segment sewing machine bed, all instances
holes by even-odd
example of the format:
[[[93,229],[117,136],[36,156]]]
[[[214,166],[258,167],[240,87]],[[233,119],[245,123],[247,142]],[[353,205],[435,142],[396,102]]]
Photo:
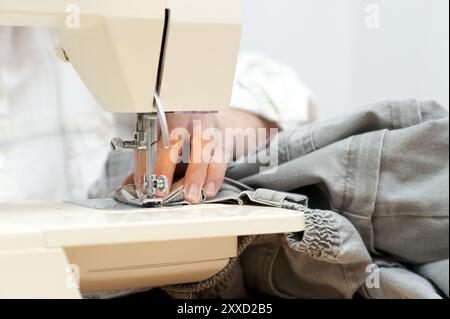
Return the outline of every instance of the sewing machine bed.
[[[258,206],[216,205],[205,205],[144,209],[118,204],[110,199],[84,202],[29,204],[0,204],[0,298],[22,297],[65,298],[80,297],[80,292],[93,292],[158,286],[202,281],[212,277],[226,266],[231,258],[237,255],[238,236],[304,231],[304,217],[303,213],[282,209]]]

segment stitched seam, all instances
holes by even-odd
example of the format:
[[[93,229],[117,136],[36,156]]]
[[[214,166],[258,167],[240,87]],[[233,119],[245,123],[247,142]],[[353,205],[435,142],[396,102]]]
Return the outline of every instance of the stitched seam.
[[[381,215],[377,214],[373,216],[374,218],[381,217],[389,218],[404,217],[408,217],[427,218],[443,218],[448,219],[449,217],[450,216],[436,215],[422,215],[404,214],[386,215]]]
[[[371,244],[374,249],[375,247],[375,240],[376,236],[375,231],[375,227],[373,227],[373,218],[374,218],[377,206],[379,191],[381,175],[382,166],[383,158],[383,153],[385,141],[387,133],[387,130],[384,130],[383,133],[380,146],[379,153],[378,172],[376,177],[374,194],[372,211],[371,212],[370,216],[371,240]]]
[[[390,112],[390,124],[391,130],[394,130],[394,124],[393,107],[391,101],[386,101],[386,104],[388,104],[388,108]]]
[[[373,299],[368,292],[367,288],[365,284],[363,284],[360,288],[360,292],[358,293],[364,297],[364,298],[369,299]]]
[[[372,209],[371,216],[373,216],[375,212],[377,206],[379,191],[381,177],[381,173],[383,161],[383,153],[385,142],[385,141],[387,134],[387,130],[384,130],[382,135],[380,148],[379,151],[379,155],[378,172],[376,177],[375,186],[375,190],[373,207]]]
[[[276,288],[273,282],[272,278],[273,274],[273,270],[276,258],[278,255],[280,251],[280,241],[278,236],[277,238],[277,245],[273,255],[273,257],[269,265],[269,270],[268,274],[269,282],[270,289],[278,295],[284,298],[289,298],[294,299],[296,298],[292,296],[283,292]]]
[[[267,265],[271,263],[269,261],[273,251],[273,244],[270,243],[265,251],[264,256],[262,261],[261,270],[258,274],[257,279],[262,283],[263,287],[264,290],[269,291],[270,291],[270,286],[269,279],[264,275],[268,272]]]
[[[351,298],[353,296],[352,291],[352,287],[351,289],[349,277],[346,271],[344,266],[341,264],[339,264],[339,267],[341,271],[343,274],[345,281],[347,289],[348,298]]]
[[[351,160],[353,143],[355,139],[354,137],[351,137],[347,151],[346,162],[346,176],[344,180],[344,188],[343,201],[341,206],[340,209],[344,209],[347,205],[347,200],[349,188],[350,174],[350,162]]]
[[[291,131],[287,137],[284,141],[284,147],[286,150],[287,161],[285,162],[289,162],[290,161],[292,157],[291,150],[289,146],[289,143],[293,134],[294,131]]]
[[[310,142],[312,149],[313,152],[316,151],[316,147],[314,139],[314,130],[315,124],[313,124],[312,126],[311,124],[310,135]]]
[[[423,119],[422,108],[422,103],[421,101],[417,101],[418,108],[419,118],[419,123],[424,123]]]
[[[338,231],[337,230],[337,235],[339,244],[339,248],[337,253],[335,257],[335,260],[338,260],[342,252],[342,237],[340,232]],[[351,291],[351,289],[349,286],[348,278],[346,273],[342,265],[340,263],[339,266],[344,275],[348,291]],[[336,219],[333,217],[335,221],[336,226],[337,224]],[[339,226],[341,226],[340,224]]]

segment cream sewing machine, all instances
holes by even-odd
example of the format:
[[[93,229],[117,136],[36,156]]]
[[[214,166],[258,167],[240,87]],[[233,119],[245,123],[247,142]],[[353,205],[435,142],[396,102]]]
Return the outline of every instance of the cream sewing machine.
[[[145,167],[140,177],[142,194],[151,202],[156,190],[167,188],[165,176],[154,176],[155,146],[159,124],[163,141],[167,144],[168,136],[165,112],[176,111],[209,111],[229,105],[240,38],[242,11],[240,0],[0,0],[0,25],[33,27],[38,26],[55,28],[59,41],[57,52],[61,58],[71,63],[100,105],[108,112],[137,114],[135,139],[131,142],[113,138],[112,144],[114,149],[133,149],[146,157]],[[237,253],[237,237],[244,235],[296,232],[304,230],[304,218],[302,214],[281,209],[251,206],[203,205],[172,208],[139,208],[117,204],[111,200],[93,200],[77,203],[48,203],[0,204],[0,298],[80,298],[82,292],[97,292],[195,282],[205,280],[222,270]]]

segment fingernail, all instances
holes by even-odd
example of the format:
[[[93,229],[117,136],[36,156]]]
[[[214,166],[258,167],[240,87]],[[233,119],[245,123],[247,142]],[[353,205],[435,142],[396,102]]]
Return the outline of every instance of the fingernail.
[[[205,189],[206,194],[209,196],[213,196],[215,194],[216,190],[216,184],[213,182],[209,182],[211,183],[208,183]]]
[[[187,198],[193,200],[197,201],[199,198],[200,197],[199,192],[199,188],[198,184],[194,183],[193,183],[189,186],[187,194]]]

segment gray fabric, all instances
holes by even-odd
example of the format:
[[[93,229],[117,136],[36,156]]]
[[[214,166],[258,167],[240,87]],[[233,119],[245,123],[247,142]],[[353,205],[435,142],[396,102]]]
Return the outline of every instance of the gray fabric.
[[[121,203],[128,204],[140,207],[163,206],[171,206],[190,205],[185,199],[184,188],[184,179],[182,179],[173,184],[170,192],[166,197],[147,200],[140,199],[138,196],[134,185],[126,185],[118,187],[112,194],[115,199]],[[208,199],[202,191],[201,201],[204,203],[223,203],[228,202],[241,205],[245,203],[247,197],[253,197],[255,202],[256,202],[260,193],[265,191],[263,190],[259,190],[255,191],[251,188],[241,183],[226,178],[218,194],[213,198]],[[292,194],[296,199],[303,200],[306,205],[307,202],[307,197],[296,194]],[[287,197],[287,193],[284,197],[283,198]]]
[[[304,234],[271,235],[253,237],[249,240],[246,236],[240,239],[239,259],[233,259],[226,269],[206,282],[168,287],[163,287],[165,291],[175,298],[240,298],[249,296],[245,287],[249,287],[260,294],[271,295],[284,298],[351,298],[363,283],[365,279],[365,268],[372,262],[361,238],[355,228],[344,218],[335,213],[309,209],[304,206],[305,200],[302,196],[272,191],[264,190],[260,192],[242,192],[250,203],[260,203],[269,206],[296,209],[305,213],[305,220],[306,228]],[[242,241],[246,241],[246,245],[242,245]],[[297,202],[291,199],[297,197]]]
[[[342,297],[351,298],[365,280],[365,269],[371,261],[370,255],[357,231],[347,219],[330,211],[313,210],[307,209],[308,199],[304,195],[263,189],[252,190],[242,184],[227,178],[218,195],[212,199],[204,198],[203,203],[234,203],[240,205],[250,203],[301,211],[305,213],[305,231],[300,241],[299,234],[268,236],[259,236],[248,250],[247,248],[256,237],[240,237],[239,253],[240,261],[234,258],[222,272],[205,282],[189,285],[179,285],[172,287],[164,287],[165,291],[175,298],[238,298],[246,295],[244,277],[247,284],[260,293],[271,294],[286,298],[335,298]],[[172,192],[160,203],[165,206],[189,204],[184,201],[182,181],[174,185]],[[134,205],[141,205],[137,198],[132,185],[117,188],[114,195],[117,200]],[[316,283],[312,288],[300,292],[297,288],[310,282]],[[275,251],[278,255],[276,264],[267,263],[267,257],[275,258]],[[265,277],[272,272],[278,276],[272,280]],[[124,191],[133,196],[132,200],[123,195]],[[296,265],[295,270],[291,267],[287,267],[285,263]],[[320,289],[324,285],[329,286],[327,290]]]
[[[379,278],[380,278],[379,287],[373,289],[369,289],[364,285],[361,287],[360,294],[366,298],[375,299],[443,299],[430,281],[413,272],[402,265],[397,263],[384,260],[376,260],[374,264],[376,265]]]
[[[449,298],[449,259],[445,260],[417,266],[413,269],[419,274],[425,278],[429,279],[432,283],[438,287],[447,298]]]
[[[242,296],[242,287],[263,294],[286,298],[352,298],[357,291],[366,298],[438,298],[441,290],[448,296],[448,210],[449,205],[448,112],[433,102],[419,102],[411,100],[379,103],[329,121],[282,133],[278,137],[278,150],[271,144],[270,149],[275,151],[279,161],[275,171],[267,170],[266,164],[258,162],[257,154],[250,156],[248,160],[231,164],[227,176],[257,191],[242,191],[236,197],[244,196],[261,204],[303,210],[306,215],[306,231],[302,234],[259,236],[232,265],[227,274],[240,274],[212,278],[207,286],[200,284],[182,287],[184,292],[190,292],[189,297],[220,297],[222,292],[227,292],[226,297]],[[367,288],[367,270],[372,262],[379,267],[380,288]],[[308,195],[311,208],[307,208],[285,194],[290,193]],[[440,264],[440,260],[447,260],[446,268]],[[217,290],[210,282],[217,283]]]
[[[206,204],[221,203],[227,203],[240,205],[244,205],[249,202],[256,204],[264,205],[268,206],[301,210],[300,206],[304,207],[308,205],[308,199],[306,196],[299,194],[273,191],[268,189],[253,189],[243,184],[225,177],[223,185],[217,195],[213,198],[207,198],[202,191],[201,202]],[[185,200],[184,187],[184,180],[182,179],[174,184],[171,191],[166,197],[157,199],[147,200],[143,200],[138,198],[134,185],[125,185],[117,188],[112,195],[116,200],[122,203],[141,207],[158,205],[161,206],[170,206],[191,205]]]
[[[241,263],[244,269],[246,284],[254,290],[264,294],[284,298],[352,298],[356,291],[364,282],[366,276],[365,269],[371,262],[371,258],[355,228],[344,218],[335,213],[316,210],[306,213],[306,228],[302,241],[298,234],[290,234],[286,236],[265,236],[248,248],[241,257]]]
[[[231,165],[228,176],[250,186],[268,188],[280,191],[296,191],[307,186],[313,187],[312,205],[332,209],[349,219],[358,230],[372,254],[394,256],[399,260],[414,264],[423,264],[448,258],[448,237],[449,177],[448,144],[449,138],[448,113],[433,102],[400,101],[380,103],[360,110],[353,114],[310,126],[306,128],[283,133],[278,138],[280,163],[275,174],[258,174],[262,163]]]

